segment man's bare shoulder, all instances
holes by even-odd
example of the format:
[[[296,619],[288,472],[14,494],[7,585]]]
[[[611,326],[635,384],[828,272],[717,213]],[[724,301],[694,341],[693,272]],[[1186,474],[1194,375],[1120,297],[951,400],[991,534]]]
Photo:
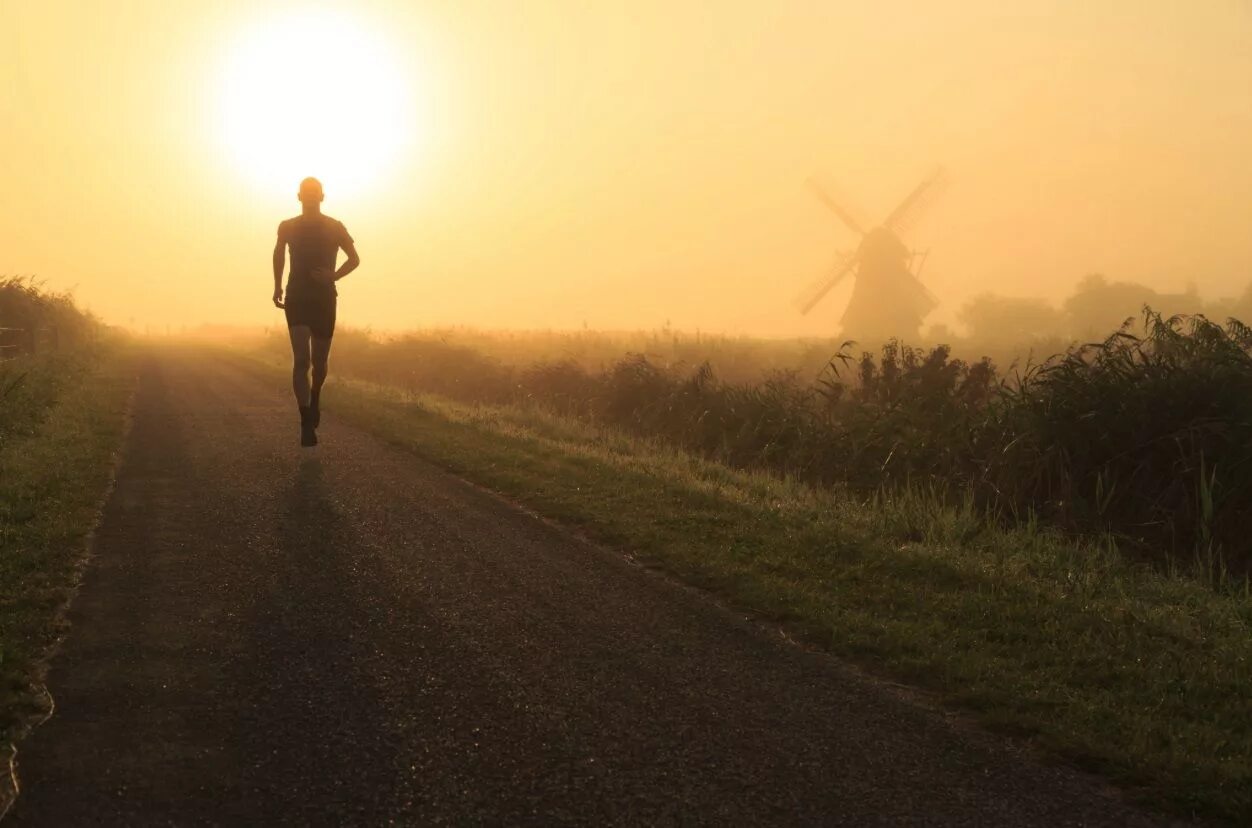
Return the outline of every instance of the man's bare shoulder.
[[[328,225],[340,245],[343,246],[354,244],[354,240],[348,231],[343,222],[328,216]]]

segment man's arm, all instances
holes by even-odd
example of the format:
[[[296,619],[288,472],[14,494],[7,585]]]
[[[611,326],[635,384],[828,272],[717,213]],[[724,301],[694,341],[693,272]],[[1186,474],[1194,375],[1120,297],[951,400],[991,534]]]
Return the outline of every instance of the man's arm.
[[[272,255],[274,283],[273,300],[275,307],[283,308],[282,281],[285,263],[286,244],[282,234],[282,228],[280,224],[277,242]]]
[[[356,269],[360,265],[360,260],[353,241],[347,240],[340,245],[347,255],[347,258],[334,274],[333,280],[338,281]]]
[[[338,247],[347,254],[347,259],[337,270],[333,271],[329,268],[320,268],[313,270],[312,277],[323,284],[332,284],[345,277],[359,266],[360,260],[352,238],[341,223],[337,223]]]

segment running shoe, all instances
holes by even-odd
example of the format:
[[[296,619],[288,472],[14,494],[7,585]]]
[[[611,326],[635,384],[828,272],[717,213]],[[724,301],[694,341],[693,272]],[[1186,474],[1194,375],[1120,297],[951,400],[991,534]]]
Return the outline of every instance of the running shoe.
[[[315,430],[313,408],[310,406],[300,406],[301,428],[301,447],[308,447],[316,446],[318,441]]]

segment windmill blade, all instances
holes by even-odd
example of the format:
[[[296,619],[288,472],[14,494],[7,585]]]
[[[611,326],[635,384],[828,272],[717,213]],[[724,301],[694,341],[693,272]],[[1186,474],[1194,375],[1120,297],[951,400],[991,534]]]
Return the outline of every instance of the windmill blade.
[[[842,255],[827,274],[813,283],[796,298],[795,305],[801,314],[806,314],[828,293],[852,273],[858,262],[857,254],[853,252]]]
[[[864,235],[865,231],[848,211],[842,208],[819,183],[815,178],[811,177],[806,181],[808,185],[818,199],[840,218],[844,224],[859,235]]]
[[[917,213],[923,205],[936,195],[944,180],[944,169],[940,167],[918,185],[905,198],[887,217],[883,222],[883,226],[895,232],[900,232],[911,219],[916,217]]]

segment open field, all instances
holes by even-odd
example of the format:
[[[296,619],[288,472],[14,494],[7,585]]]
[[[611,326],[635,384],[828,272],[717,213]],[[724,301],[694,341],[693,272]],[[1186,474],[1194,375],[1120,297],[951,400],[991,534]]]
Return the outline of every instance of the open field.
[[[953,505],[916,486],[864,494],[840,485],[817,487],[771,475],[735,470],[605,424],[595,425],[526,406],[469,405],[367,383],[337,381],[324,398],[328,411],[617,549],[715,592],[732,605],[781,623],[795,635],[977,713],[980,722],[1028,738],[1054,754],[1098,771],[1178,814],[1198,814],[1237,823],[1252,805],[1252,715],[1243,692],[1252,676],[1252,595],[1135,563],[1105,539],[1073,540],[1032,520],[1012,526],[989,518],[971,498]],[[269,358],[255,368],[282,385],[281,360]]]
[[[921,349],[889,342],[878,355],[823,341],[771,341],[684,336],[670,331],[648,334],[532,334],[432,331],[382,339],[347,330],[337,337],[332,359],[337,373],[469,403],[527,405],[649,437],[737,468],[762,470],[817,485],[844,485],[867,495],[881,489],[922,488],[956,505],[970,498],[983,512],[1011,521],[1037,520],[1078,536],[1112,536],[1126,552],[1164,568],[1193,571],[1220,588],[1246,589],[1252,558],[1252,431],[1245,412],[1252,407],[1252,334],[1236,319],[1220,325],[1198,316],[1166,319],[1148,311],[1136,325],[1038,362],[999,367],[992,359],[957,359],[945,345]],[[284,336],[273,335],[268,351],[280,360],[287,349]]]

